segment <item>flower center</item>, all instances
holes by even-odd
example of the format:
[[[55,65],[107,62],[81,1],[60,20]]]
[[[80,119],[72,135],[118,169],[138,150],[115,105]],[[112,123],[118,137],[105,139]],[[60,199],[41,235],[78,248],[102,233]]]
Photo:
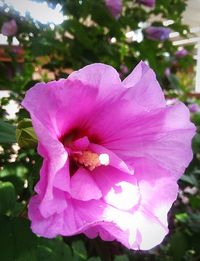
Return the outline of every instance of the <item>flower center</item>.
[[[99,157],[100,156],[96,153],[92,152],[88,150],[85,150],[85,151],[77,153],[76,152],[73,156],[73,158],[78,164],[83,165],[87,168],[92,171],[93,170],[97,167],[101,165]]]
[[[78,164],[82,165],[91,171],[95,169],[97,167],[103,165],[108,165],[109,163],[109,155],[105,154],[101,154],[99,155],[96,153],[88,150],[84,150],[86,151],[78,152],[73,154],[73,158]]]
[[[67,150],[69,154],[70,172],[71,176],[77,171],[80,166],[81,166],[88,169],[88,170],[92,171],[97,167],[104,165],[105,166],[109,165],[109,155],[105,153],[100,153],[96,152],[89,146],[93,143],[91,143],[88,137],[83,130],[75,129],[60,139],[63,144]]]

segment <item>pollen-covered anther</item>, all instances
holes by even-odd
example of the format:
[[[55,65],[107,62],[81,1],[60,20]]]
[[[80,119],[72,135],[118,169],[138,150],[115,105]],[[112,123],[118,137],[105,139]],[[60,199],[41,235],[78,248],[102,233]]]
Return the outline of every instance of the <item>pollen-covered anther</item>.
[[[88,150],[84,151],[79,154],[74,154],[73,158],[74,158],[75,161],[81,165],[83,165],[91,171],[95,169],[97,167],[103,165],[108,165],[109,161],[109,156],[106,154],[102,154],[98,155],[97,153],[92,152]]]

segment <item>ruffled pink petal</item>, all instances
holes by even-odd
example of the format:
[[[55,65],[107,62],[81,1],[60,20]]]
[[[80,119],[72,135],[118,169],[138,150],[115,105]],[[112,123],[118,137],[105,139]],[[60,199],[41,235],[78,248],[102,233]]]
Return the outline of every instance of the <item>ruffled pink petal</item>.
[[[38,207],[41,200],[38,195],[31,198],[29,205],[29,210],[28,214],[31,221],[31,228],[33,232],[39,235],[44,237],[51,238],[55,237],[58,235],[69,236],[77,234],[82,232],[93,226],[94,226],[103,221],[103,217],[102,212],[103,214],[106,205],[103,201],[97,200],[83,201],[66,198],[67,206],[62,212],[54,214],[47,218],[42,216]]]
[[[139,250],[145,250],[150,249],[161,243],[168,232],[168,228],[161,223],[151,212],[148,212],[141,207],[128,212],[129,211],[124,211],[114,208],[108,206],[104,212],[104,216],[105,222],[100,224],[103,228],[105,230],[118,241],[122,243],[125,246],[130,249]],[[98,232],[99,236],[101,234]]]
[[[63,91],[66,80],[62,79],[58,81],[52,81],[48,83],[38,83],[33,87],[26,92],[26,96],[22,102],[22,106],[26,108],[29,112],[32,118],[32,115],[36,118],[45,126],[46,130],[46,132],[48,131],[54,138],[58,137],[60,133],[57,127],[56,113],[62,105],[62,99]],[[37,125],[35,129],[37,135]]]
[[[139,188],[141,200],[140,201],[140,205],[145,209],[150,211],[163,225],[167,227],[168,222],[167,221],[167,214],[173,203],[176,200],[178,192],[178,186],[175,177],[173,177],[171,173],[160,167],[156,165],[155,161],[144,159],[137,159],[134,164],[135,166],[135,177],[137,180]]]
[[[87,150],[90,143],[89,139],[87,139],[89,138],[85,136],[83,137],[78,139],[73,142],[71,146],[74,151],[82,151]]]
[[[114,198],[114,202],[120,203],[115,206],[109,198],[106,201],[107,205],[104,209],[102,216],[103,221],[97,225],[83,232],[92,239],[98,235],[104,240],[111,240],[114,238],[123,244],[128,248],[146,250],[152,248],[161,243],[168,231],[167,224],[167,214],[177,195],[177,185],[174,178],[168,173],[161,168],[157,168],[151,162],[139,160],[134,164],[138,172],[135,175],[139,183],[140,199],[129,211],[124,211],[124,202],[121,203],[119,198]],[[107,191],[105,191],[105,185],[109,184],[110,176],[114,174],[114,180],[110,183],[117,184],[117,179],[118,173],[110,171],[109,172],[102,170],[101,172],[99,167],[93,175],[100,188],[103,187],[102,191],[107,195]],[[124,194],[124,201],[137,195],[137,193],[134,194],[136,195]],[[123,194],[119,188],[118,193],[123,197]],[[130,193],[133,194],[134,190],[131,189]],[[127,176],[125,177],[133,178],[133,176]],[[128,180],[131,185],[133,181]],[[124,182],[124,178],[122,175],[121,177]],[[116,207],[111,207],[112,204]]]
[[[140,62],[134,69],[131,74],[124,79],[123,84],[127,89],[127,91],[125,97],[135,105],[135,112],[139,113],[138,112],[154,110],[157,108],[164,107],[166,106],[166,102],[164,98],[164,95],[158,82],[156,78],[156,76],[152,69],[149,68],[144,62]]]
[[[81,128],[85,121],[90,116],[92,108],[94,108],[96,104],[96,97],[98,93],[98,90],[89,86],[86,86],[81,82],[77,80],[72,81],[68,80],[61,80],[57,81],[53,81],[46,84],[42,83],[36,84],[35,86],[28,90],[22,104],[29,112],[33,121],[33,117],[39,120],[45,127],[45,132],[49,132],[52,137],[56,139],[60,138],[64,135],[69,131],[76,127]],[[34,126],[36,133],[37,135],[37,126]]]
[[[101,190],[103,197],[104,201],[108,204],[120,209],[127,210],[132,208],[136,205],[137,205],[140,199],[140,194],[138,189],[137,182],[134,176],[128,175],[114,168],[110,167],[106,166],[108,167],[102,167],[96,168],[93,172],[93,176],[98,186]]]
[[[98,96],[102,98],[103,100],[107,99],[108,94],[112,94],[112,98],[116,92],[116,96],[120,90],[122,86],[121,80],[120,80],[118,72],[111,66],[105,64],[97,63],[95,64],[89,65],[79,70],[74,72],[70,75],[68,79],[73,80],[78,80],[80,81],[87,86],[93,87],[93,88],[97,89],[99,94]]]
[[[67,160],[65,164],[56,174],[53,182],[53,186],[56,188],[61,190],[62,191],[69,192],[70,190],[70,184],[69,167],[69,160]]]
[[[41,214],[38,207],[40,203],[40,200],[38,195],[32,197],[29,203],[29,209],[28,214],[29,218],[31,221],[31,227],[32,231],[36,234],[44,237],[51,238],[56,237],[59,233],[60,235],[62,230],[63,224],[63,213],[51,215],[49,218],[44,218]]]
[[[54,190],[54,181],[56,186],[55,187],[59,188],[63,187],[65,191],[69,191],[69,183],[70,179],[68,165],[67,163],[68,157],[67,153],[62,144],[57,140],[52,137],[46,130],[42,123],[32,114],[32,120],[35,130],[40,142],[39,143],[38,151],[43,158],[44,158],[44,162],[40,172],[41,179],[36,187],[36,191],[42,196],[42,200],[40,204],[40,208],[43,216],[48,216],[53,215],[56,211],[56,207],[48,207],[59,201],[59,199],[55,198]],[[58,181],[55,181],[57,174],[59,179],[65,171],[65,182],[59,186]],[[44,145],[48,144],[48,146]]]
[[[150,213],[141,210],[141,211],[136,212],[134,216],[133,216],[135,220],[135,225],[137,228],[136,237],[136,241],[131,247],[132,249],[139,250],[148,250],[160,244],[168,233],[168,228],[166,227]],[[131,239],[131,234],[130,237]]]
[[[195,126],[189,121],[189,113],[187,107],[181,103],[161,109],[160,109],[132,118],[116,129],[116,133],[108,140],[103,145],[115,153],[127,162],[132,163],[134,168],[134,158],[143,157],[157,161],[157,163],[167,169],[178,178],[182,175],[192,158],[191,140],[195,133]]]
[[[92,172],[83,168],[79,168],[77,172],[71,177],[70,184],[71,189],[70,190],[70,195],[75,199],[86,201],[94,199],[98,199],[101,198],[102,194],[96,183],[93,178]]]
[[[76,233],[81,230],[82,231],[87,229],[92,226],[96,225],[101,222],[103,221],[103,214],[105,207],[106,209],[106,204],[101,199],[97,200],[83,201],[79,200],[71,199],[71,203],[70,203],[73,210],[70,214],[68,214],[66,209],[65,218],[65,224],[67,227],[69,223],[73,221],[76,226]]]
[[[112,207],[108,205],[103,214],[104,221],[95,226],[92,225],[90,228],[82,232],[88,236],[88,237],[93,238],[99,235],[103,240],[109,241],[114,239],[121,243],[125,246],[130,249],[139,250],[147,250],[152,248],[161,243],[168,232],[168,228],[163,225],[159,220],[150,213],[145,211],[141,208],[136,209],[133,213],[127,211],[123,211]]]
[[[93,142],[93,139],[92,142],[100,145],[104,146],[109,141],[114,139],[117,143],[118,137],[123,131],[123,127],[125,126],[127,132],[128,124],[132,123],[135,117],[134,114],[134,106],[127,100],[121,95],[117,96],[117,95],[112,99],[107,97],[107,101],[99,100],[93,108],[89,116],[85,122],[85,129],[87,129],[88,137],[93,137],[94,135],[98,139]]]
[[[196,128],[193,123],[190,122],[190,116],[188,108],[184,104],[180,103],[170,107],[165,115],[165,119],[164,123],[160,132],[157,136],[157,138],[153,144],[146,147],[146,152],[148,155],[147,157],[153,159],[159,163],[159,165],[165,168],[170,172],[174,174],[176,178],[179,178],[184,172],[186,168],[192,159],[193,155],[191,145],[191,141],[195,133]]]
[[[110,205],[107,205],[107,209],[106,207],[103,214],[104,218],[104,222],[99,224],[100,227],[100,224],[103,228],[105,230],[113,237],[119,242],[120,242],[125,246],[130,249],[134,249],[134,244],[136,244],[137,240],[136,235],[137,231],[137,227],[135,223],[136,221],[135,216],[128,211],[121,210]],[[135,210],[137,209],[136,207]]]
[[[64,192],[54,188],[53,191],[53,195],[51,199],[46,199],[45,197],[43,198],[38,206],[39,209],[41,214],[44,218],[48,218],[52,216],[54,214],[58,214],[62,213],[67,206],[67,202],[65,197],[65,193]]]
[[[98,225],[90,228],[85,231],[84,230],[84,234],[88,237],[92,239],[98,237],[96,236],[100,236],[102,240],[108,241],[112,241],[116,239],[115,237],[111,235],[108,231],[104,229],[101,225]]]
[[[161,243],[168,231],[167,216],[168,212],[177,196],[178,188],[175,178],[169,173],[160,167],[155,166],[150,160],[137,159],[135,162],[135,172],[134,176],[137,180],[140,193],[140,200],[138,205],[134,208],[126,212],[110,207],[106,208],[104,214],[106,220],[112,222],[112,224],[102,225],[104,229],[105,229],[120,242],[128,248],[146,250],[150,249]],[[113,227],[113,222],[117,228]]]
[[[66,164],[68,156],[66,151],[62,144],[58,141],[57,136],[57,130],[55,117],[55,112],[57,109],[58,104],[55,102],[54,104],[54,98],[53,94],[52,89],[57,87],[58,82],[52,82],[46,85],[44,84],[38,84],[27,92],[26,96],[22,103],[22,104],[30,113],[32,119],[32,123],[37,136],[39,141],[38,151],[41,156],[45,159],[43,166],[40,173],[41,179],[35,190],[44,194],[46,198],[51,199],[52,197],[52,190],[55,177],[57,173],[60,175],[61,170],[66,171],[65,186],[66,191],[69,187],[69,172],[67,167],[65,167],[65,170],[62,170]],[[62,85],[63,81],[62,79],[59,83]]]

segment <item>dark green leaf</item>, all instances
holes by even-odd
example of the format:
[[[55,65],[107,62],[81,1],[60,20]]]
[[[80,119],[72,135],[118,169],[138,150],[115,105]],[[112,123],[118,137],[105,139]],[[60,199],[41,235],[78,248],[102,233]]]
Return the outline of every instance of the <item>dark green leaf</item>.
[[[187,243],[185,235],[180,231],[178,231],[172,235],[170,243],[170,251],[173,257],[173,260],[176,261],[181,261],[187,249]]]
[[[37,138],[35,134],[34,130],[32,126],[32,123],[30,119],[25,119],[21,121],[20,121],[17,127],[16,131],[16,135],[17,141],[20,147],[23,148],[33,148],[37,146]]]
[[[12,183],[8,182],[1,182],[0,180],[0,214],[8,214],[14,209],[16,201],[15,189]]]
[[[59,239],[46,239],[38,237],[31,232],[30,227],[30,223],[27,219],[18,218],[10,219],[1,217],[0,220],[0,244],[1,248],[0,255],[0,260],[3,261],[52,261],[67,260],[72,261],[72,255],[71,250],[68,245],[63,242],[61,238]]]
[[[200,209],[200,196],[190,196],[189,201],[192,207],[193,208]]]
[[[74,255],[79,257],[83,260],[87,260],[87,252],[83,241],[79,240],[76,241],[75,240],[72,244],[72,248],[74,253]]]
[[[200,113],[198,112],[196,113],[194,113],[192,117],[192,121],[197,125],[200,126]]]
[[[16,141],[15,131],[15,127],[7,122],[5,122],[1,120],[0,121],[0,143],[15,143]]]
[[[65,244],[62,240],[63,239],[52,239],[50,240],[42,238],[38,238],[37,255],[37,260],[40,261],[46,261],[44,260],[50,261],[67,260],[71,261],[72,259],[72,252],[69,246]]]
[[[192,141],[192,146],[194,154],[195,153],[200,153],[200,135],[198,132],[194,137]]]
[[[192,175],[185,175],[187,174],[184,175],[179,179],[187,183],[198,187],[198,182],[195,176],[191,174]]]
[[[87,260],[89,261],[101,261],[101,258],[99,257],[92,257]]]
[[[0,260],[5,261],[37,261],[35,250],[36,250],[37,238],[31,231],[29,227],[30,226],[28,220],[17,218],[11,220],[5,218],[1,218],[0,221],[0,244],[1,248],[0,255]]]
[[[114,260],[115,261],[129,261],[129,258],[125,255],[121,255],[123,256],[116,256]]]

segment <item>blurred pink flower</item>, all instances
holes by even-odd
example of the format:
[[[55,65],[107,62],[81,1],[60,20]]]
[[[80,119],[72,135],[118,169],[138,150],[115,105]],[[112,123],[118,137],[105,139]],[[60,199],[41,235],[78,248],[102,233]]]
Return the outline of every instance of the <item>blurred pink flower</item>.
[[[191,113],[195,113],[200,112],[200,106],[196,103],[191,103],[193,104],[189,104],[188,107]]]
[[[129,71],[127,66],[123,64],[121,65],[120,66],[120,72],[123,74],[127,74],[128,72]]]
[[[120,15],[122,10],[122,0],[105,0],[105,3],[107,7],[111,13],[113,17],[118,18],[119,18]]]
[[[23,48],[20,46],[12,46],[12,52],[15,54],[20,55],[18,54],[23,54],[24,52]]]
[[[155,5],[155,0],[137,0],[137,3],[139,3],[149,7],[154,7]]]
[[[168,77],[171,75],[171,71],[169,67],[167,67],[164,72],[165,76]]]
[[[157,40],[164,41],[168,39],[169,37],[169,35],[171,31],[171,29],[164,27],[151,26],[147,28],[146,27],[145,31],[144,31],[147,38],[153,40]]]
[[[194,195],[198,192],[198,188],[197,187],[193,187],[187,186],[184,190],[184,192],[190,194],[190,195]]]
[[[67,79],[37,84],[27,92],[22,104],[30,113],[33,125],[39,141],[38,152],[44,158],[39,181],[35,188],[36,194],[29,202],[29,217],[32,222],[31,226],[34,233],[45,237],[52,238],[58,235],[68,236],[83,233],[92,239],[98,235],[104,240],[117,240],[130,249],[149,249],[160,243],[168,232],[167,214],[178,193],[177,179],[182,175],[192,158],[191,140],[195,132],[195,127],[190,121],[189,109],[183,103],[178,103],[172,106],[167,106],[163,93],[156,79],[154,72],[144,63],[140,62],[129,76],[122,83],[116,70],[109,65],[101,64],[93,64],[71,74]]]
[[[185,49],[183,48],[179,50],[175,53],[176,58],[180,58],[184,57],[188,55],[188,51]]]
[[[7,22],[4,22],[1,29],[1,33],[6,36],[12,36],[16,34],[17,30],[17,25],[15,20],[13,19]]]

